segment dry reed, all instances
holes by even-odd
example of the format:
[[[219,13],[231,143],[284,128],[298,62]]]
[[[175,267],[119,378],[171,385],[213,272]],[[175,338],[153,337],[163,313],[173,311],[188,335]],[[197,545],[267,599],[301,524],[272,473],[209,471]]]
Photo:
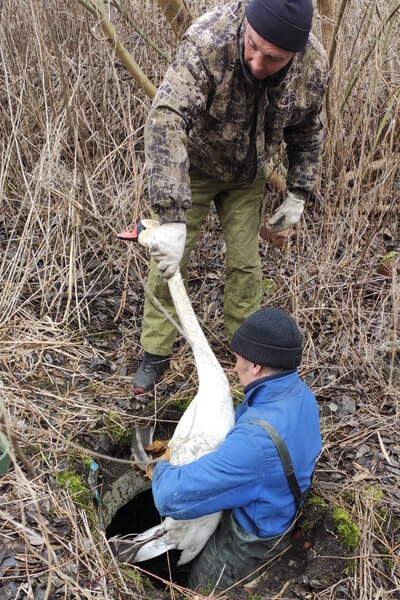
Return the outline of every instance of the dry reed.
[[[0,5],[1,160],[0,165],[0,366],[2,428],[17,441],[35,474],[30,477],[15,454],[12,469],[0,479],[0,548],[12,548],[16,566],[4,573],[0,586],[13,581],[22,598],[146,598],[146,580],[115,562],[97,525],[95,511],[83,507],[75,494],[56,480],[70,465],[84,465],[85,455],[69,445],[70,441],[94,450],[112,420],[127,429],[138,419],[163,418],[165,408],[173,400],[160,393],[149,412],[131,399],[130,380],[140,351],[139,338],[142,303],[137,274],[145,275],[148,262],[141,252],[116,242],[115,234],[148,213],[142,132],[150,101],[125,70],[106,43],[97,17],[77,2],[4,0]],[[323,451],[314,484],[322,497],[349,510],[362,533],[353,569],[343,573],[341,583],[353,599],[397,598],[400,590],[398,477],[399,471],[399,331],[400,283],[395,271],[388,278],[378,273],[381,258],[390,251],[399,252],[400,127],[399,108],[400,70],[398,2],[343,2],[343,16],[335,29],[331,15],[316,15],[316,33],[327,24],[335,32],[329,100],[330,123],[320,182],[321,201],[308,207],[305,221],[290,248],[283,252],[261,246],[265,279],[265,303],[289,309],[300,324],[306,338],[302,374],[316,393],[321,409]],[[223,244],[214,214],[210,215],[192,259],[190,288],[195,308],[206,334],[230,376],[236,399],[242,395],[233,375],[222,324]],[[159,84],[177,42],[155,0],[145,2],[104,2],[110,22],[136,62],[153,84]],[[196,388],[189,355],[184,344],[178,347],[167,383],[182,379],[188,383],[176,396],[181,400]],[[218,2],[195,0],[187,3],[191,14],[196,16]],[[375,458],[364,467],[355,458],[368,445]],[[343,396],[355,402],[355,413],[339,415]],[[335,584],[313,594],[321,600],[336,597]],[[380,500],[375,502],[371,489],[379,490]]]

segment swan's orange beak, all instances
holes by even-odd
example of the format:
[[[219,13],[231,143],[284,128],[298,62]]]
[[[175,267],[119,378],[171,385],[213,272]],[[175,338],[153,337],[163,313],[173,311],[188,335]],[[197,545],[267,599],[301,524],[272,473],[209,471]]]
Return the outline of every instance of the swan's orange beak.
[[[122,232],[117,235],[118,238],[123,240],[137,242],[139,236],[142,231],[146,229],[146,228],[142,222],[143,221],[139,221],[133,230]]]
[[[137,225],[133,230],[127,231],[122,232],[117,235],[118,238],[123,240],[136,242],[137,240],[138,242],[138,236]]]

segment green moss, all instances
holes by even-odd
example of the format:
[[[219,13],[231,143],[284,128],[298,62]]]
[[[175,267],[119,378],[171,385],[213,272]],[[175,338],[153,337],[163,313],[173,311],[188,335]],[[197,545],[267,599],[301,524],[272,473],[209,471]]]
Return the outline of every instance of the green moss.
[[[123,424],[121,416],[117,413],[111,410],[105,419],[104,426],[100,431],[103,431],[110,435],[114,443],[118,445],[122,449],[129,449],[131,446],[134,433],[133,427],[127,427]]]
[[[365,490],[365,494],[367,498],[372,499],[374,503],[378,502],[382,499],[384,495],[381,489],[371,486]]]
[[[356,566],[356,561],[354,560],[350,560],[347,565],[344,572],[347,576],[351,576],[354,575]]]
[[[82,508],[86,509],[91,508],[92,500],[92,492],[88,489],[84,483],[82,476],[71,469],[68,469],[55,475],[56,480],[60,487],[69,491],[75,503]]]
[[[386,556],[382,558],[382,561],[383,563],[389,571],[390,572],[391,572],[393,567],[393,563],[391,559],[387,556]]]
[[[207,597],[211,594],[212,588],[211,583],[209,580],[208,582],[204,587],[200,587],[198,591],[199,591],[199,594]]]
[[[351,521],[350,517],[346,511],[340,507],[335,507],[333,513],[333,517],[336,528],[339,535],[344,542],[347,551],[354,549],[357,545],[360,539],[360,532],[356,524]]]
[[[342,495],[342,499],[345,504],[348,505],[353,505],[354,503],[355,498],[354,491],[350,490],[345,490]]]
[[[85,467],[90,470],[92,462],[92,457],[89,455],[84,454],[83,456],[82,454],[82,460]]]
[[[390,263],[394,262],[399,254],[400,253],[396,251],[392,251],[382,257],[382,263]]]
[[[110,410],[106,417],[106,422],[121,424],[122,420],[122,418],[117,412]]]
[[[386,520],[388,516],[388,511],[389,513],[387,506],[384,505],[377,508],[377,514],[379,518],[380,523],[381,522]]]
[[[322,521],[327,510],[328,506],[326,502],[320,497],[315,495],[309,497],[305,503],[300,524],[302,531],[305,533],[314,529],[316,525]]]
[[[111,430],[111,434],[114,441],[121,449],[128,449],[131,447],[134,431],[132,427],[122,427]]]
[[[191,397],[185,397],[181,398],[175,398],[169,402],[168,403],[168,408],[182,412],[184,412],[188,407],[192,399]]]
[[[136,569],[127,565],[121,565],[120,570],[122,574],[125,581],[128,582],[135,583],[137,587],[143,586],[147,578],[142,576],[140,572]]]
[[[276,289],[276,285],[275,281],[271,278],[267,278],[263,280],[263,284],[264,292],[265,290],[268,294],[272,294],[275,293]]]
[[[307,507],[321,507],[326,508],[327,506],[325,500],[320,497],[316,495],[312,495],[306,502]]]

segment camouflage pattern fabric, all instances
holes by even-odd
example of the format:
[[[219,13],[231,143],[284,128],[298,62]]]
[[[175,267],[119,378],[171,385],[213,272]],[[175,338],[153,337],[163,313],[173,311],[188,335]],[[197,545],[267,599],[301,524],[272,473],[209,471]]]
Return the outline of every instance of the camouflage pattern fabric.
[[[155,98],[145,126],[145,149],[150,201],[161,222],[186,221],[186,211],[191,205],[189,165],[195,165],[212,177],[225,182],[248,183],[254,181],[257,174],[282,143],[286,143],[288,162],[287,187],[312,192],[316,184],[318,164],[325,137],[322,106],[328,82],[328,61],[322,45],[311,35],[304,51],[297,53],[284,72],[261,81],[254,80],[243,59],[246,2],[240,0],[212,10],[199,18],[185,33],[173,64],[169,68]]]

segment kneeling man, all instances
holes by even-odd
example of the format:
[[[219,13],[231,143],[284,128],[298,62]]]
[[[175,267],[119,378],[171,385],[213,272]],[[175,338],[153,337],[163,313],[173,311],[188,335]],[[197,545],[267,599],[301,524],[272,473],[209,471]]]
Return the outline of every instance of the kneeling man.
[[[155,504],[161,515],[177,519],[192,519],[223,510],[223,519],[200,555],[195,559],[189,578],[190,588],[216,587],[221,590],[240,580],[256,576],[255,571],[288,546],[295,517],[309,487],[316,460],[321,448],[318,407],[313,393],[300,379],[297,371],[302,355],[302,338],[297,325],[291,316],[276,308],[264,308],[255,312],[243,322],[233,335],[231,347],[236,357],[235,370],[244,389],[245,397],[236,410],[235,424],[218,450],[184,466],[172,466],[169,462],[161,461],[155,467],[152,487]]]

